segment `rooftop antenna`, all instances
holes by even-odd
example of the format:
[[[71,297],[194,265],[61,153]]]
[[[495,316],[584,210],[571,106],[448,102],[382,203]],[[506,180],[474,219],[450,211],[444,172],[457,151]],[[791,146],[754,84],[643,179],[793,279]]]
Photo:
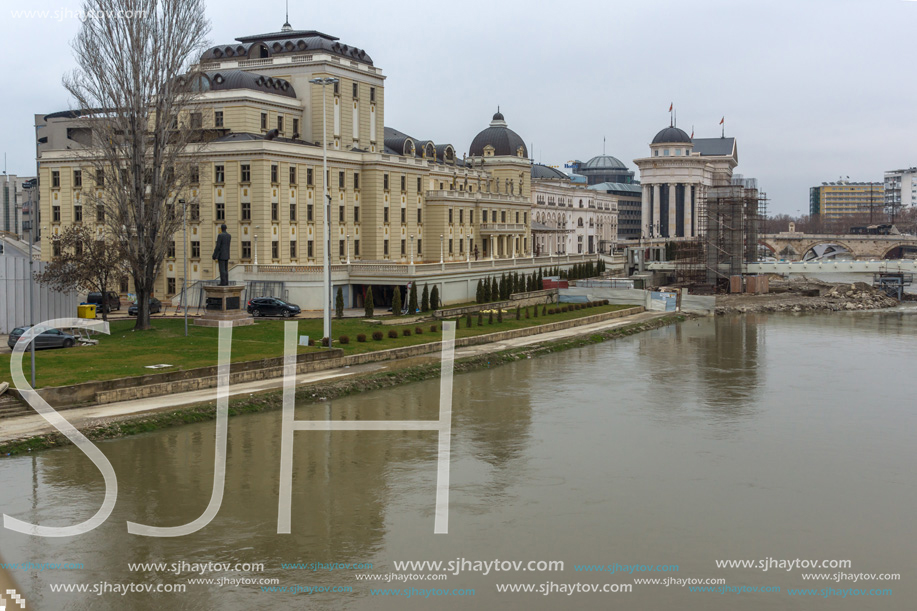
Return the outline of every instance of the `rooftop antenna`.
[[[292,27],[289,21],[288,0],[286,0],[285,4],[286,8],[285,15],[285,21],[282,27],[282,31],[291,31]]]
[[[603,157],[605,154],[605,150],[606,138],[607,137],[603,136]]]

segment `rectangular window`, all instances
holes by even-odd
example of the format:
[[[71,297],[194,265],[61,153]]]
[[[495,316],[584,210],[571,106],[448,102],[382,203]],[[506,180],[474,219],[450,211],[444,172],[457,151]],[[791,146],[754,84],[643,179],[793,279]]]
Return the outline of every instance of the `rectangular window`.
[[[469,213],[469,224],[474,224],[474,210],[470,210]]]
[[[76,256],[82,256],[83,254],[83,243],[84,242],[80,241],[75,243],[74,247],[74,251]]]
[[[223,111],[214,111],[214,127],[218,128],[222,128],[224,124],[223,121]]]
[[[52,242],[52,257],[61,257],[61,246],[58,240],[54,239]]]
[[[461,209],[459,211],[459,223],[462,224],[464,223],[464,211],[465,210]]]
[[[225,221],[225,203],[216,203],[215,208],[215,220],[220,221]]]
[[[268,117],[267,113],[261,113],[261,129],[263,130],[267,130],[268,118]]]
[[[527,224],[527,212],[523,212],[523,223],[526,224]]]
[[[202,129],[202,113],[198,112],[191,112],[190,115],[190,125],[191,129]]]
[[[406,192],[406,177],[402,175],[401,178],[401,190],[402,192]]]
[[[338,185],[339,189],[343,190],[345,187],[345,172],[341,171],[338,174]]]
[[[271,183],[276,184],[279,182],[278,175],[279,177],[278,167],[275,163],[271,165],[270,175],[271,179]]]
[[[506,222],[506,211],[504,210],[505,211],[501,211],[501,222],[504,223]]]
[[[388,256],[389,252],[389,241],[390,240],[387,239],[383,240],[383,254],[384,256]]]
[[[189,177],[190,183],[196,185],[200,183],[199,174],[199,166],[196,164],[191,166],[189,173]]]
[[[289,179],[290,185],[295,185],[297,180],[296,166],[294,165],[290,165],[289,170]]]
[[[314,241],[312,240],[308,240],[307,243],[307,257],[311,259],[312,258],[314,258]]]
[[[296,259],[297,257],[297,244],[296,240],[291,240],[290,243],[290,258],[292,259]]]
[[[448,211],[448,223],[451,224],[453,223],[453,210],[451,207]]]
[[[284,130],[284,118],[282,115],[278,115],[277,120],[277,130],[282,134]]]
[[[249,164],[241,164],[240,169],[240,177],[241,182],[245,183],[249,183],[251,180],[251,170]]]
[[[422,224],[422,209],[418,207],[417,212],[417,223],[418,225]]]
[[[168,249],[167,257],[169,258],[173,258],[173,260],[176,256],[176,245],[174,240],[170,242]]]
[[[404,224],[406,223],[406,208],[401,208],[401,223]]]
[[[345,221],[345,207],[343,206],[339,206],[339,223],[344,223]]]
[[[453,253],[453,239],[450,238],[448,242],[448,251],[451,256]]]
[[[370,90],[370,102],[375,102],[375,87],[371,87]]]
[[[460,239],[458,243],[459,245],[459,252],[460,254],[464,252],[464,241]]]
[[[313,205],[311,204],[307,204],[307,221],[310,222],[314,221],[313,210]]]
[[[100,187],[104,186],[104,171],[102,170],[96,170],[96,176],[95,180],[97,188],[98,187]]]
[[[214,182],[218,184],[224,183],[225,176],[224,165],[214,165]]]
[[[352,88],[352,96],[354,99],[358,98],[358,85],[357,83],[353,83]]]
[[[385,191],[389,190],[389,176],[386,172],[383,177],[383,187]]]
[[[293,132],[293,136],[294,138],[298,138],[300,134],[299,133],[299,119],[297,118],[293,118],[292,122]]]
[[[339,240],[339,257],[344,260],[345,254],[345,241],[343,240]]]
[[[192,221],[200,221],[200,203],[191,203],[190,206],[190,217]]]
[[[83,222],[82,221],[82,206],[80,205],[78,206],[74,206],[74,222],[79,223]]]
[[[279,242],[277,241],[272,241],[272,259],[278,259],[280,258],[279,249]]]
[[[76,188],[82,187],[82,174],[81,170],[73,170],[73,187]]]
[[[384,206],[383,211],[383,222],[388,224],[389,220],[389,208]]]
[[[359,223],[360,221],[360,207],[355,205],[354,210],[354,223]]]
[[[176,278],[170,276],[167,280],[167,294],[174,295],[176,292]]]
[[[406,255],[406,240],[402,238],[401,243],[401,255],[404,256]]]
[[[354,256],[359,258],[360,254],[360,240],[355,238],[354,243]]]
[[[355,172],[354,171],[353,178],[354,190],[359,190],[360,187],[359,182],[359,173]]]
[[[307,168],[307,186],[313,186],[313,169],[311,168]]]
[[[61,207],[56,205],[57,206],[52,206],[52,222],[61,222]]]
[[[241,241],[241,259],[251,259],[251,241]]]
[[[340,82],[338,81],[333,84],[333,92],[335,95],[339,95],[340,91]]]
[[[199,259],[201,255],[201,245],[200,241],[190,241],[191,250],[191,255],[190,253],[191,258]]]
[[[289,221],[296,221],[297,211],[296,209],[297,207],[295,203],[290,203],[289,207],[290,215]]]
[[[105,221],[105,212],[104,205],[100,204],[96,206],[96,222],[101,223]]]
[[[417,190],[418,194],[420,194],[422,189],[422,179],[421,177],[417,177]]]
[[[417,253],[418,257],[421,255],[422,251],[422,239],[418,239],[417,246]]]
[[[279,220],[279,202],[271,202],[271,220],[275,222]]]
[[[60,188],[60,172],[56,170],[52,170],[51,174],[51,178],[52,188]]]
[[[488,211],[483,209],[482,214],[483,223],[487,223],[488,221]]]
[[[242,202],[241,207],[241,220],[247,221],[251,220],[251,202]]]
[[[515,214],[515,221],[518,225],[519,221],[519,214],[518,210]]]

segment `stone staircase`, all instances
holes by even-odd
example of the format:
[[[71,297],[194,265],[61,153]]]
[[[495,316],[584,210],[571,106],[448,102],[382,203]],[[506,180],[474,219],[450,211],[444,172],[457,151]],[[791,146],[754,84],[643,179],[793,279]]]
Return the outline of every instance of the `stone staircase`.
[[[31,415],[36,413],[28,404],[7,392],[0,396],[0,419],[18,417],[18,416]]]

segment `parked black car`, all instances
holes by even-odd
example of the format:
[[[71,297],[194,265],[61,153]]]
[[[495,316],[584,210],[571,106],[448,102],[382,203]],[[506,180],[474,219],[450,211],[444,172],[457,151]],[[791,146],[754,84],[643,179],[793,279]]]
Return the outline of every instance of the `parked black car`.
[[[282,316],[286,318],[295,316],[301,313],[301,308],[297,305],[288,303],[280,299],[272,297],[260,297],[249,300],[247,304],[247,311],[255,317],[266,316]]]
[[[35,340],[35,349],[54,348],[69,348],[76,344],[76,337],[70,334],[57,329],[48,329],[37,336]],[[18,341],[20,337],[26,333],[30,327],[20,327],[14,329],[10,334],[8,340],[8,346],[12,349]]]
[[[149,306],[150,314],[155,314],[161,312],[162,308],[161,301],[155,298],[149,298]],[[137,316],[139,308],[137,301],[129,307],[128,312],[129,316]]]
[[[108,291],[103,294],[102,292],[92,292],[88,293],[86,303],[97,305],[96,306],[97,311],[101,313],[103,311],[107,313],[113,310],[120,310],[120,297],[118,293],[112,291]]]

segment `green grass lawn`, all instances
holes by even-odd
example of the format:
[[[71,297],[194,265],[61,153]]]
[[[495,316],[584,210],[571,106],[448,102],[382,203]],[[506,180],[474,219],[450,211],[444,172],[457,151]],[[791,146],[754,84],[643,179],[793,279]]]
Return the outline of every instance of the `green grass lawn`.
[[[189,336],[185,338],[183,319],[154,318],[153,329],[146,331],[133,331],[134,320],[110,322],[111,335],[98,334],[99,344],[95,346],[36,351],[36,387],[69,385],[86,382],[197,368],[216,364],[218,329],[189,325]],[[385,325],[371,324],[362,319],[345,319],[332,321],[334,345],[343,349],[346,355],[439,341],[441,334],[430,330],[434,322],[416,323],[405,325]],[[254,325],[233,328],[232,361],[246,361],[283,356],[283,320],[257,320]],[[472,328],[467,328],[465,317],[461,318],[457,333],[458,338],[497,332],[587,316],[632,307],[625,305],[607,305],[526,319],[523,308],[521,320],[515,320],[515,308],[505,313],[503,323],[488,324],[488,317],[484,314],[482,326],[477,326],[477,316],[472,314]],[[321,319],[300,319],[298,334],[321,338],[323,324]],[[0,356],[0,380],[12,383],[9,353]],[[30,360],[27,352],[23,360],[23,367],[27,380],[30,375]],[[174,367],[154,370],[144,366],[165,363]],[[372,339],[372,331],[381,331],[384,337],[380,342]],[[349,336],[350,343],[343,345],[337,341],[343,335]],[[367,342],[357,342],[357,334],[367,335]],[[399,336],[394,339],[387,337],[390,330],[396,330]],[[299,347],[300,353],[322,349]],[[403,336],[404,329],[411,329],[411,336]],[[421,335],[414,332],[418,326],[424,331]]]

